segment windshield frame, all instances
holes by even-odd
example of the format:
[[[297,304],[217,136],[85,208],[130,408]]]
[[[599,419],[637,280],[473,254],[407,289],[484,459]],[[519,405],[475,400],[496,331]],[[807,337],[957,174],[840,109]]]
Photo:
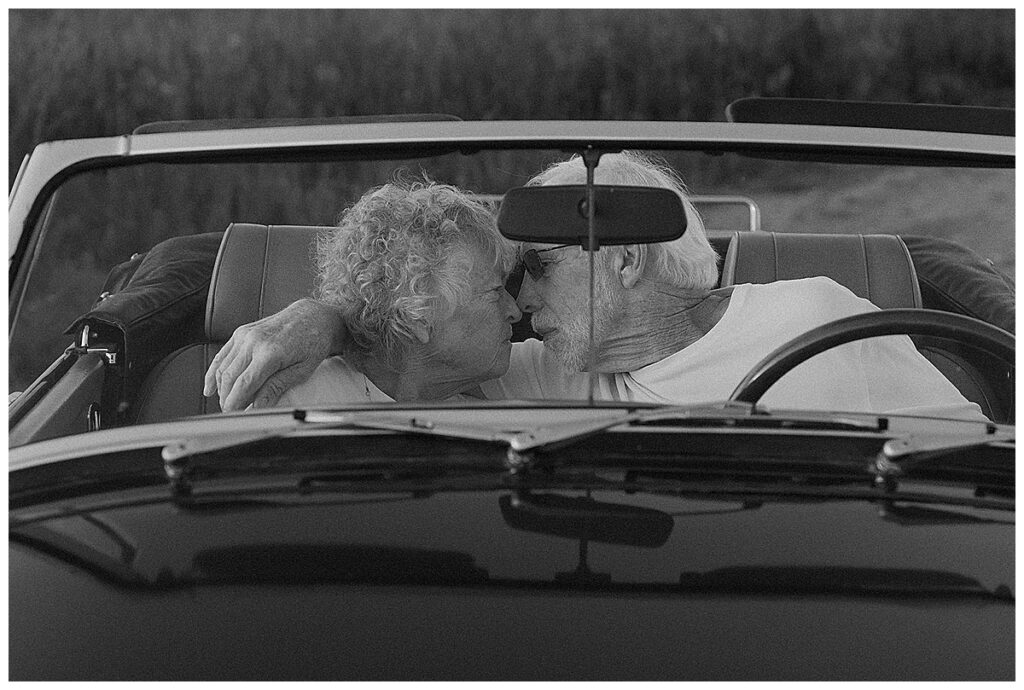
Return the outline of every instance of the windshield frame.
[[[444,153],[515,149],[561,149],[577,151],[595,147],[605,152],[630,147],[677,151],[730,152],[754,157],[812,161],[826,158],[841,163],[858,163],[991,168],[1015,168],[1014,137],[1008,136],[844,126],[732,123],[601,121],[446,121],[343,124],[322,124],[143,134],[41,143],[26,160],[9,200],[9,340],[26,287],[31,262],[42,243],[39,221],[54,193],[66,179],[86,170],[123,167],[151,163],[233,163],[250,161],[375,160],[391,156],[414,157]]]
[[[617,150],[625,148],[735,152],[761,155],[853,157],[865,162],[983,167],[1014,167],[1014,137],[860,127],[731,123],[608,121],[460,121],[436,122],[314,125],[146,134],[49,142],[38,145],[29,157],[22,179],[9,198],[9,306],[20,302],[27,260],[41,238],[26,229],[34,227],[50,196],[67,177],[84,170],[152,162],[241,162],[255,160],[315,160],[329,157],[377,159],[391,155],[424,156],[454,150],[513,149]]]

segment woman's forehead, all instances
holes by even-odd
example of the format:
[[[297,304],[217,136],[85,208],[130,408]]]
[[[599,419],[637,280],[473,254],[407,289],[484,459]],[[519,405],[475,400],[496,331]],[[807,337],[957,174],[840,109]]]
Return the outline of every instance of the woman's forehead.
[[[465,250],[464,256],[468,257],[470,265],[469,272],[469,279],[473,286],[496,282],[500,284],[504,282],[503,267],[496,264],[492,255],[480,248],[472,247]]]

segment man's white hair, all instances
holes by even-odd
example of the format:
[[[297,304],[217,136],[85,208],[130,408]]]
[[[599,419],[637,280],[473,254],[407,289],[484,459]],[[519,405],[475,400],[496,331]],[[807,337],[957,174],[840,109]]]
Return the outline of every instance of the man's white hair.
[[[668,165],[635,151],[624,151],[620,153],[602,155],[595,171],[595,183],[666,188],[678,194],[683,202],[687,219],[686,232],[675,241],[649,244],[656,278],[682,288],[697,289],[714,289],[718,281],[718,256],[708,240],[702,219],[690,199],[684,183]],[[585,184],[586,170],[582,158],[577,155],[569,159],[553,164],[530,180],[527,185],[564,184]]]

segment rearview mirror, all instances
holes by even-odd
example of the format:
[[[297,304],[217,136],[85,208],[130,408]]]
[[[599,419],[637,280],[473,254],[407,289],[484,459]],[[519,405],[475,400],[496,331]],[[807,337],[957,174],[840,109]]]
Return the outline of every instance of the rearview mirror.
[[[595,239],[598,246],[671,241],[683,235],[687,224],[683,202],[677,194],[666,188],[605,185],[594,185]],[[588,249],[587,190],[586,185],[550,186],[515,187],[507,191],[500,206],[497,223],[501,234],[511,240],[559,244],[579,244]]]

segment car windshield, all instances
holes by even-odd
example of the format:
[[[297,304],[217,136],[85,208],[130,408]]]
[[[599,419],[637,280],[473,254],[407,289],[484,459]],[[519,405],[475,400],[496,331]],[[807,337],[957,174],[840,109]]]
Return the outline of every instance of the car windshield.
[[[226,230],[271,228],[265,251],[240,270],[242,276],[280,264],[288,297],[312,296],[317,285],[316,237],[323,243],[369,190],[391,183],[452,185],[496,215],[504,194],[571,156],[572,150],[524,150],[454,151],[443,155],[332,160],[330,153],[311,161],[157,162],[92,169],[72,174],[55,189],[34,230],[40,235],[11,318],[9,394],[26,390],[69,346],[82,339],[82,317],[149,281],[175,299],[199,296],[190,309],[176,315],[177,322],[121,346],[132,368],[122,424],[164,420],[138,413],[171,351],[228,338],[234,323],[228,318],[225,333],[210,334],[212,306],[206,303],[211,271],[214,283],[239,279],[218,277],[213,265]],[[807,308],[800,291],[766,294],[746,289],[750,285],[823,275],[884,308],[907,306],[946,309],[961,298],[942,285],[984,278],[964,314],[1008,328],[999,314],[1012,313],[1014,262],[1014,170],[1008,169],[782,160],[717,151],[642,150],[636,153],[679,176],[692,202],[685,235],[703,234],[716,256],[717,278],[700,290],[725,290],[730,309],[744,301],[767,321]],[[628,298],[622,265],[608,288],[609,262],[631,255],[619,246],[603,246],[595,253],[596,311],[590,331],[588,259],[579,242],[504,242],[510,253],[482,278],[467,265],[470,297],[439,313],[430,335],[436,348],[450,347],[466,360],[455,364],[443,356],[428,363],[438,379],[496,356],[491,350],[512,340],[511,365],[472,370],[473,385],[442,389],[438,399],[470,404],[479,399],[571,399],[585,402],[595,383],[584,371],[601,337],[614,344],[603,350],[602,375],[598,396],[605,400],[687,404],[725,400],[737,383],[714,369],[687,382],[685,399],[676,400],[650,382],[671,374],[657,368],[697,366],[673,363],[656,327],[659,294],[689,299],[694,291],[648,269],[643,278],[659,286],[644,300],[629,301],[609,318],[606,308]],[[857,401],[818,393],[831,384],[814,385],[820,371],[782,377],[777,397],[764,397],[769,407],[864,412]],[[365,398],[332,400],[312,378],[303,396],[284,397],[285,407],[326,407],[402,398],[358,365],[345,385],[359,387]],[[888,302],[886,281],[907,268],[877,257],[888,250],[858,236],[901,236],[921,282],[904,304]],[[782,237],[855,237],[864,249],[808,244],[789,250]],[[497,385],[542,354],[549,358],[534,366],[544,380],[531,387],[518,381]],[[729,330],[697,362],[729,360],[728,343],[738,342]],[[258,318],[287,305],[270,305],[275,287],[263,283],[254,299],[260,300]],[[733,256],[735,237],[770,237],[772,256],[759,243]],[[931,283],[924,280],[928,258],[945,253],[946,263]],[[758,342],[760,322],[748,320],[737,332],[742,342]],[[875,362],[852,377],[890,376],[887,363]],[[705,323],[700,335],[712,334],[728,312],[725,306]],[[178,254],[164,250],[175,237],[195,241]],[[556,386],[549,359],[569,373]],[[601,166],[615,162],[608,154],[597,164],[596,183],[602,184]],[[299,226],[296,235],[273,235],[281,226]],[[102,334],[93,327],[91,346],[102,350]],[[619,364],[618,340],[631,341]],[[809,262],[790,276],[787,262]],[[207,275],[196,276],[189,261],[206,267]],[[130,316],[140,322],[152,315],[143,310]],[[273,249],[275,242],[297,244],[291,249]],[[953,269],[974,261],[965,275]],[[773,347],[749,359],[757,362]],[[257,235],[242,244],[251,248]]]

